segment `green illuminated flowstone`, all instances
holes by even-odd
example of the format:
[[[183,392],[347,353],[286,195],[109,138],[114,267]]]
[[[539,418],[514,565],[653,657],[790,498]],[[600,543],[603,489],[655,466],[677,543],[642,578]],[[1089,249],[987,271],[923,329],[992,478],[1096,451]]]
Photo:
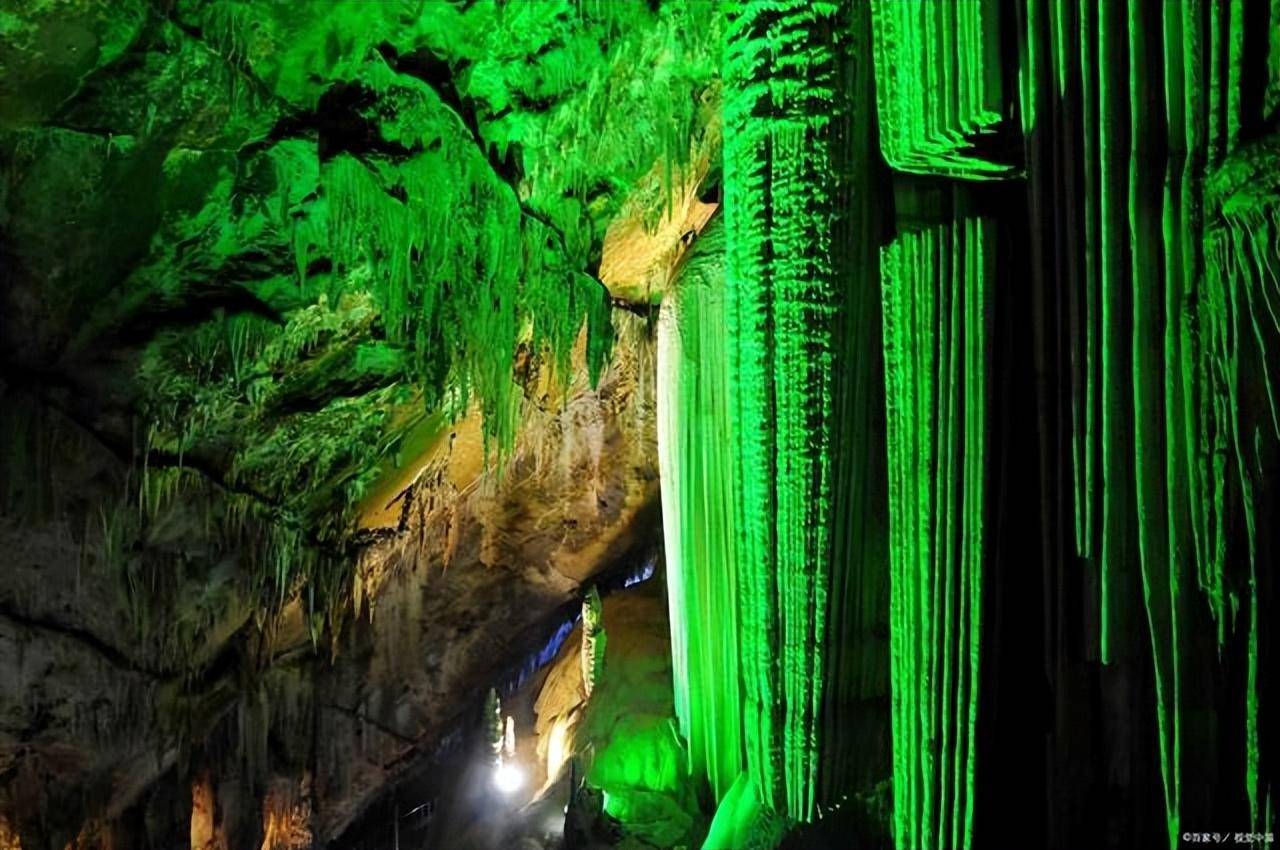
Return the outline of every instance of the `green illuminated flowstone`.
[[[753,800],[747,808],[763,817],[809,821],[827,795],[843,789],[845,774],[875,760],[856,749],[875,727],[852,731],[846,708],[887,689],[887,647],[869,635],[887,617],[887,576],[880,508],[868,493],[883,495],[882,443],[875,435],[879,397],[878,277],[872,233],[869,16],[864,8],[851,15],[836,3],[738,3],[727,18],[725,65],[724,236],[714,223],[663,304],[659,328],[659,430],[677,709],[695,775],[705,777],[716,799]]]
[[[836,200],[833,182],[832,124],[837,101],[837,59],[830,33],[838,18],[834,3],[790,1],[743,3],[728,20],[724,71],[726,284],[730,305],[727,323],[739,520],[737,547],[744,733],[748,770],[765,802],[793,818],[808,818],[814,810],[818,757],[816,722],[824,679],[822,637],[825,627],[830,537],[831,459],[829,451],[838,292],[830,240]]]
[[[872,0],[877,105],[883,154],[891,166],[902,171],[979,179],[999,177],[1012,171],[1009,165],[986,158],[976,151],[987,137],[994,137],[1004,119],[999,41],[1001,4],[995,0],[953,0],[949,2],[901,2],[897,0]]]
[[[1243,790],[1255,829],[1265,826],[1259,658],[1266,641],[1259,606],[1256,495],[1280,425],[1273,390],[1278,308],[1274,145],[1245,138],[1250,109],[1276,109],[1276,49],[1248,38],[1241,4],[1054,3],[1029,0],[1011,20],[995,2],[870,4],[871,40],[880,149],[893,170],[952,181],[945,202],[918,198],[897,210],[898,233],[882,252],[885,384],[888,424],[895,839],[899,846],[968,846],[974,839],[974,795],[981,773],[975,733],[988,642],[980,629],[989,554],[985,524],[994,302],[1030,306],[1031,337],[1060,371],[1036,374],[1046,417],[1063,404],[1068,500],[1052,490],[1056,426],[1041,420],[1045,573],[1061,617],[1081,617],[1094,631],[1075,639],[1072,619],[1045,634],[1046,658],[1077,665],[1072,642],[1092,661],[1148,669],[1154,696],[1150,711],[1170,842],[1179,836],[1188,776],[1201,783],[1218,762],[1202,725],[1213,704],[1187,684],[1211,681],[1227,669],[1199,648],[1203,621],[1212,625],[1221,654],[1245,630],[1239,699]],[[802,740],[828,765],[821,724],[795,708],[794,671],[813,673],[813,690],[838,689],[876,663],[867,657],[838,672],[817,654],[848,626],[829,596],[846,571],[812,566],[813,555],[850,531],[828,511],[851,491],[838,455],[850,442],[827,425],[839,388],[797,365],[793,351],[822,368],[835,368],[850,334],[828,318],[850,308],[844,294],[820,289],[840,261],[838,236],[824,246],[820,231],[873,185],[863,172],[845,192],[811,184],[810,174],[833,167],[842,152],[807,148],[825,124],[795,116],[826,91],[813,77],[826,42],[797,23],[832,12],[746,3],[733,6],[726,65],[725,206],[730,384],[737,463],[707,490],[738,493],[737,549],[721,544],[713,562],[741,564],[723,580],[689,567],[694,529],[684,507],[668,516],[685,583],[673,592],[673,613],[734,609],[695,600],[697,579],[741,599],[736,619],[721,617],[722,636],[742,636],[743,746],[713,756],[697,723],[734,714],[705,710],[693,666],[677,686],[691,741],[702,735],[705,754],[693,758],[722,796],[741,755],[767,806],[775,788],[792,818],[814,813],[797,777],[812,776]],[[995,258],[993,216],[960,183],[1025,180],[1035,290],[1025,301],[992,288],[1021,285],[1021,244]],[[1004,142],[1020,117],[1027,161],[1011,165]],[[699,492],[676,456],[667,491]],[[670,432],[695,433],[688,388]],[[1266,52],[1267,92],[1244,86]],[[714,689],[722,707],[734,694],[731,669]],[[820,644],[813,658],[790,656],[798,641]],[[1071,536],[1070,555],[1054,549],[1060,529]],[[789,206],[796,186],[805,186],[806,203]],[[1082,610],[1064,609],[1079,586]],[[684,350],[702,350],[682,331]]]
[[[1275,230],[1277,155],[1274,143],[1246,142],[1244,129],[1259,107],[1274,111],[1277,71],[1274,33],[1265,94],[1257,82],[1259,41],[1250,43],[1245,3],[1164,3],[1028,2],[1022,96],[1035,259],[1046,276],[1048,298],[1059,299],[1069,397],[1074,547],[1096,593],[1097,631],[1088,652],[1108,664],[1127,664],[1149,653],[1155,688],[1160,770],[1169,846],[1180,846],[1182,831],[1208,816],[1199,788],[1233,752],[1241,753],[1251,829],[1265,830],[1270,792],[1258,783],[1260,706],[1258,574],[1257,484],[1276,444],[1276,351],[1280,338],[1275,310],[1280,243]],[[1234,634],[1248,634],[1238,699],[1247,740],[1224,743],[1205,734],[1202,717],[1222,710],[1202,685],[1232,669]],[[1216,633],[1216,660],[1197,648],[1204,632]]]
[[[885,359],[889,462],[890,556],[892,584],[890,615],[892,658],[895,841],[898,847],[968,847],[972,844],[983,575],[986,558],[984,504],[987,481],[986,411],[989,382],[990,293],[994,267],[993,224],[980,217],[959,211],[954,222],[901,233],[882,253]]]
[[[658,439],[661,466],[668,592],[671,620],[676,711],[689,749],[692,774],[706,777],[717,797],[722,797],[744,768],[738,636],[738,612],[733,437],[729,414],[723,229],[716,220],[701,236],[673,291],[663,301],[658,333]]]

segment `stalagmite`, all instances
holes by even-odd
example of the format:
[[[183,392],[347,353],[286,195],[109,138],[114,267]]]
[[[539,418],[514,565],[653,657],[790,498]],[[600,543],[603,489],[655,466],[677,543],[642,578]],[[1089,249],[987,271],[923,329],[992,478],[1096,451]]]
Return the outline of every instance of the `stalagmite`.
[[[597,683],[604,666],[607,636],[603,624],[603,606],[598,590],[593,586],[588,592],[582,603],[582,625],[583,633],[580,659],[584,692],[589,698]]]
[[[504,738],[504,730],[501,706],[501,700],[496,689],[490,689],[486,695],[484,706],[484,717],[485,731],[490,752],[491,760],[495,767],[501,763]]]

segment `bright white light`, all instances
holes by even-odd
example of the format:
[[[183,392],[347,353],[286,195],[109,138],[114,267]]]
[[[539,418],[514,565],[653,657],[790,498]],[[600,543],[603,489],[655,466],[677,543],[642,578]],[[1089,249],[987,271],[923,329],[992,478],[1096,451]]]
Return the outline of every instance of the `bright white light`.
[[[505,762],[498,765],[493,776],[493,783],[496,789],[507,795],[515,794],[523,785],[525,781],[524,773],[514,764]]]

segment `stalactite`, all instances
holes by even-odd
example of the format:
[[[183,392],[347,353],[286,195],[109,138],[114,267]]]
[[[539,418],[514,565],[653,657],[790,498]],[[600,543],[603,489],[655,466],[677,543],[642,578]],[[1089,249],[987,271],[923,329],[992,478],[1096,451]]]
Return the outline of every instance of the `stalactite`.
[[[832,474],[830,449],[836,313],[840,297],[830,248],[834,206],[832,123],[837,108],[837,56],[831,34],[839,18],[836,4],[803,0],[739,3],[730,14],[726,32],[724,115],[724,165],[731,380],[739,512],[737,519],[745,735],[748,769],[765,804],[798,819],[808,819],[814,812],[818,755],[817,717],[823,688]]]
[[[876,91],[883,153],[890,164],[900,171],[981,179],[1007,176],[1013,169],[996,154],[982,149],[997,142],[1005,114],[999,45],[1000,5],[996,0],[960,0],[946,3],[875,0],[871,4],[874,33]]]
[[[1274,185],[1255,171],[1218,165],[1248,159],[1233,154],[1259,125],[1260,51],[1269,47],[1247,33],[1277,23],[1264,8],[1237,3],[1106,4],[1025,2],[1022,75],[1034,268],[1043,311],[1042,347],[1047,373],[1067,376],[1041,386],[1044,480],[1052,480],[1054,465],[1068,458],[1075,545],[1059,546],[1045,534],[1046,573],[1058,588],[1082,593],[1085,620],[1097,629],[1083,638],[1085,655],[1113,665],[1149,664],[1154,683],[1154,718],[1169,845],[1178,846],[1182,827],[1209,817],[1205,784],[1236,749],[1245,753],[1246,775],[1241,785],[1258,829],[1266,801],[1255,780],[1259,762],[1253,741],[1218,742],[1201,718],[1239,708],[1249,714],[1245,738],[1256,735],[1258,694],[1252,677],[1261,651],[1252,634],[1242,652],[1231,636],[1238,628],[1256,628],[1260,590],[1250,572],[1257,535],[1253,525],[1248,466],[1230,458],[1270,456],[1241,431],[1259,407],[1254,388],[1270,386],[1264,370],[1237,372],[1241,341],[1255,337],[1248,307],[1268,302],[1244,298],[1253,268],[1267,275],[1236,242],[1241,226],[1206,179],[1252,181],[1251,197],[1271,197]],[[1074,627],[1063,600],[1054,616],[1049,657],[1059,676],[1076,663]],[[1203,687],[1238,665],[1248,668],[1244,694]],[[1052,424],[1053,404],[1071,410],[1062,452]],[[1051,491],[1042,494],[1048,530],[1057,528]],[[1264,350],[1273,338],[1267,325],[1256,342]],[[1241,525],[1247,533],[1241,550],[1232,529]]]
[[[1263,592],[1261,572],[1275,557],[1259,519],[1275,509],[1266,481],[1268,465],[1280,454],[1280,369],[1275,351],[1280,348],[1280,135],[1238,148],[1208,180],[1210,225],[1205,234],[1206,288],[1222,295],[1211,314],[1214,376],[1221,410],[1229,412],[1229,441],[1248,544],[1240,559],[1248,562],[1247,574],[1215,575],[1217,589],[1231,601],[1233,622],[1243,617],[1248,633],[1245,693],[1245,785],[1253,830],[1270,830],[1273,792],[1269,778],[1262,773],[1261,727],[1265,674],[1260,671],[1261,644],[1271,640],[1258,599]]]
[[[719,220],[714,220],[698,240],[674,287],[663,300],[658,326],[658,433],[676,710],[688,748],[691,773],[706,777],[716,797],[722,798],[743,769],[744,748],[740,692],[733,466],[733,445],[728,398],[728,347],[723,266],[724,232]]]
[[[986,476],[990,290],[994,261],[992,224],[989,220],[961,211],[954,221],[902,232],[882,253],[889,487],[895,839],[898,848],[933,847],[968,848],[972,842],[983,574]]]
[[[1187,650],[1179,632],[1186,628],[1179,597],[1184,591],[1183,560],[1170,537],[1169,502],[1178,466],[1159,462],[1167,457],[1165,423],[1175,423],[1178,415],[1168,416],[1165,380],[1160,380],[1161,371],[1172,371],[1174,351],[1164,351],[1165,281],[1161,232],[1162,192],[1165,174],[1161,158],[1165,142],[1161,125],[1164,117],[1157,82],[1159,41],[1150,37],[1159,25],[1159,17],[1137,0],[1129,0],[1125,32],[1129,69],[1127,92],[1128,131],[1127,190],[1113,191],[1113,196],[1127,200],[1130,302],[1130,374],[1137,541],[1143,600],[1151,642],[1156,691],[1156,716],[1170,847],[1180,843],[1182,735],[1183,713],[1181,654]]]
[[[603,623],[603,606],[598,590],[593,585],[582,602],[582,621],[583,633],[580,658],[583,685],[586,696],[590,697],[603,670],[607,643],[607,635]]]

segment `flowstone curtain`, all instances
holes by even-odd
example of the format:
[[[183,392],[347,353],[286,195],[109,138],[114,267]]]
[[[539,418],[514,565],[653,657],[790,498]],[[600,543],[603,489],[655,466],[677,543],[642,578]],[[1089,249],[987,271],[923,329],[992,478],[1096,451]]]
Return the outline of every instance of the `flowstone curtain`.
[[[745,753],[742,734],[733,440],[729,409],[723,228],[717,219],[701,235],[674,286],[664,297],[658,325],[658,432],[676,711],[688,748],[692,775],[706,777],[717,799],[722,799],[742,770]]]
[[[1276,3],[1048,0],[848,3],[748,0],[728,5],[723,77],[723,285],[678,284],[666,304],[662,450],[678,711],[694,774],[705,775],[718,799],[735,787],[750,807],[802,822],[823,821],[839,799],[891,832],[898,848],[985,846],[1019,837],[996,804],[1016,795],[1044,846],[1148,846],[1221,816],[1259,832],[1274,828],[1274,648],[1275,478],[1280,450],[1280,44]],[[887,716],[893,754],[863,729],[884,729]]]
[[[873,632],[885,618],[884,528],[866,519],[883,493],[882,443],[870,436],[879,425],[878,301],[869,197],[871,85],[868,12],[834,3],[786,1],[730,4],[724,54],[724,265],[722,286],[691,263],[663,308],[660,332],[665,389],[659,414],[678,711],[694,772],[706,775],[718,799],[745,773],[765,812],[800,822],[813,818],[826,788],[833,796],[860,758],[844,707],[874,703],[887,678],[887,650]],[[829,672],[840,682],[827,705],[824,689]]]
[[[907,3],[879,0],[871,4],[880,151],[897,173],[896,237],[881,251],[885,399],[887,430],[894,841],[899,848],[969,847],[973,840],[984,581],[987,561],[988,396],[991,379],[992,291],[996,274],[995,221],[977,213],[972,186],[1017,176],[1007,141],[1011,134],[1001,49],[1002,4],[989,0]]]
[[[894,810],[895,841],[898,847],[969,847],[972,841],[983,576],[987,440],[988,356],[994,229],[991,221],[961,212],[954,221],[903,231],[882,253],[889,487]]]
[[[878,274],[869,10],[835,3],[753,2],[731,6],[725,56],[724,230],[705,233],[663,306],[659,329],[663,383],[659,414],[677,707],[695,775],[706,775],[717,800],[725,797],[744,771],[765,811],[803,822],[848,792],[851,782],[867,788],[887,775],[888,658],[888,603]]]
[[[729,14],[724,65],[724,192],[726,227],[726,283],[731,306],[728,322],[736,470],[739,492],[738,573],[747,766],[763,798],[777,810],[799,820],[811,816],[814,808],[818,758],[816,723],[824,675],[822,636],[825,627],[831,492],[830,444],[835,312],[839,297],[830,241],[834,216],[832,125],[838,102],[838,59],[833,36],[840,11],[835,3],[786,0],[735,4]]]
[[[974,179],[990,179],[1012,174],[1012,166],[978,149],[999,138],[1005,117],[999,36],[1001,3],[996,0],[950,0],[946,2],[902,2],[898,0],[872,0],[871,7],[875,33],[874,47],[877,103],[882,151],[889,164],[899,171]]]
[[[1280,250],[1274,223],[1279,159],[1275,144],[1257,138],[1277,102],[1276,19],[1262,5],[1233,2],[1107,3],[1028,1],[1024,15],[1022,99],[1036,284],[1044,294],[1045,356],[1060,369],[1061,381],[1042,388],[1046,399],[1061,398],[1068,415],[1065,429],[1045,419],[1049,457],[1060,456],[1068,467],[1071,545],[1059,547],[1046,535],[1045,564],[1069,586],[1084,575],[1083,596],[1097,626],[1083,652],[1108,664],[1149,664],[1154,684],[1160,779],[1170,847],[1179,846],[1183,829],[1213,816],[1211,793],[1209,780],[1238,762],[1252,830],[1266,830],[1270,791],[1259,782],[1262,690],[1257,673],[1266,617],[1258,602],[1269,582],[1257,569],[1271,548],[1255,526],[1256,515],[1272,503],[1256,486],[1275,456],[1275,354],[1280,335],[1275,309]],[[1069,667],[1077,651],[1062,639],[1047,649],[1054,666]],[[1221,739],[1206,717],[1244,726],[1244,740]]]

